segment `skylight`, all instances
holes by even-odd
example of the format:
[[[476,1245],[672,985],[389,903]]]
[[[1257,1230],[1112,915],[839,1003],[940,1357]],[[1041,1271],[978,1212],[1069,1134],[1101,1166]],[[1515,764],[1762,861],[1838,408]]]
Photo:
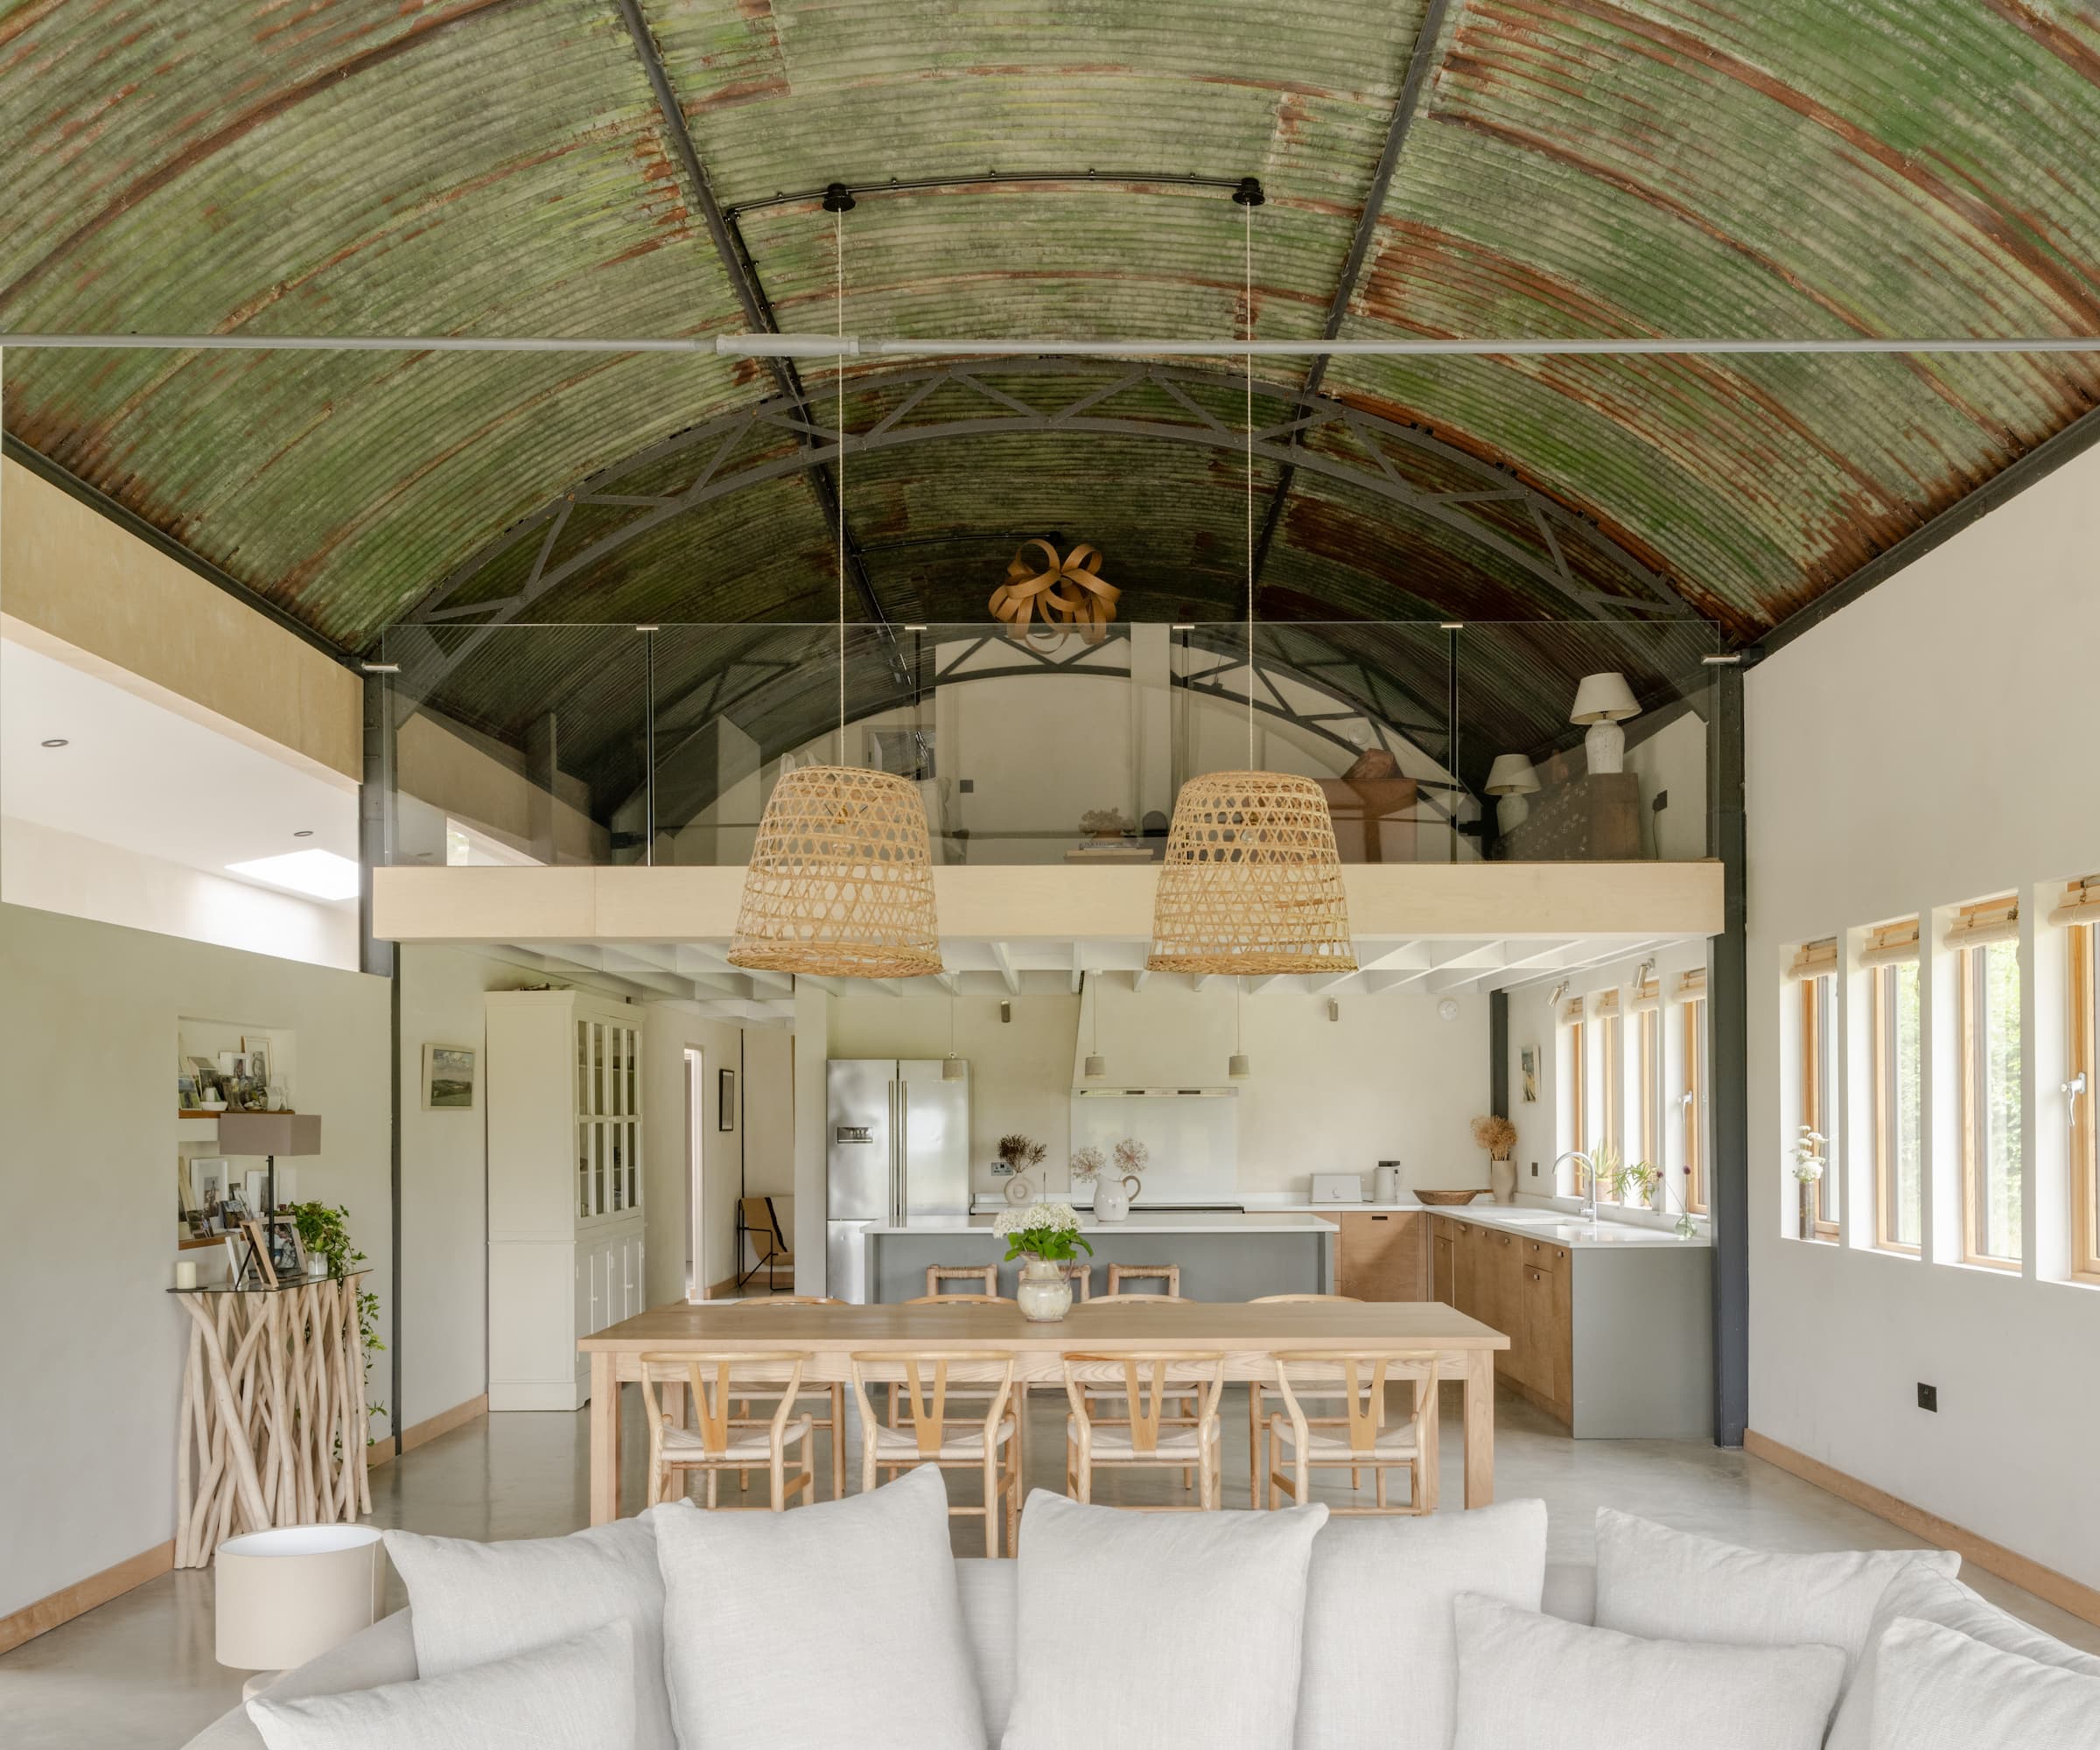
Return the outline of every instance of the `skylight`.
[[[228,872],[258,882],[327,901],[338,901],[357,897],[361,884],[359,864],[335,852],[316,848],[228,864]]]

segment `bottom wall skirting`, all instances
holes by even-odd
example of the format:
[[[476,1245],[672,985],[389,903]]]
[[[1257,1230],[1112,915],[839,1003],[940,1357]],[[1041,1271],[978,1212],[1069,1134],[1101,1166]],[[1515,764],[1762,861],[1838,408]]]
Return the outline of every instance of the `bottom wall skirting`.
[[[1984,1570],[2088,1622],[2100,1625],[2099,1591],[1751,1430],[1745,1433],[1744,1450],[1938,1547],[1952,1550]]]
[[[0,1618],[0,1653],[6,1652],[173,1569],[175,1547],[172,1539]]]
[[[392,1436],[374,1444],[368,1457],[368,1468],[374,1468],[390,1462],[393,1459],[487,1414],[489,1404],[486,1392],[406,1428],[396,1441]]]

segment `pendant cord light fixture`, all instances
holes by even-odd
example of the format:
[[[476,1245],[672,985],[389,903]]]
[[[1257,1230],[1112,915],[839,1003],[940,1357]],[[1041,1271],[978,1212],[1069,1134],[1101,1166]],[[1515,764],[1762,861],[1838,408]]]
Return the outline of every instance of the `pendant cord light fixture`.
[[[1236,1026],[1235,1051],[1228,1058],[1228,1078],[1237,1081],[1249,1079],[1250,1074],[1250,1063],[1243,1046],[1243,1008],[1244,978],[1235,977],[1235,1020]]]
[[[1256,318],[1252,269],[1252,212],[1265,199],[1256,178],[1248,178],[1233,197],[1243,208],[1243,338],[1246,348],[1243,536],[1246,565],[1248,769],[1203,774],[1184,784],[1177,799],[1156,896],[1149,970],[1239,976],[1352,970],[1356,968],[1331,812],[1312,779],[1256,770],[1256,573],[1253,377]]]
[[[851,765],[848,758],[845,477],[845,356],[842,348],[836,376],[836,523],[837,612],[838,738],[836,764],[805,767],[782,774],[768,798],[752,848],[728,961],[739,967],[832,977],[901,978],[942,972],[928,828],[923,797],[913,783],[900,774]],[[844,214],[855,204],[849,190],[835,183],[826,192],[823,206],[833,214],[837,332],[843,336],[845,290]]]
[[[1100,988],[1097,976],[1082,974],[1082,987],[1087,987],[1082,997],[1089,993],[1092,998],[1090,1050],[1084,1060],[1083,1074],[1087,1079],[1097,1079],[1105,1075],[1105,1060],[1099,1052],[1098,1035],[1098,1018]]]
[[[949,996],[950,1040],[948,1053],[942,1065],[942,1080],[950,1082],[965,1080],[967,1066],[956,1053],[956,994],[951,990]]]

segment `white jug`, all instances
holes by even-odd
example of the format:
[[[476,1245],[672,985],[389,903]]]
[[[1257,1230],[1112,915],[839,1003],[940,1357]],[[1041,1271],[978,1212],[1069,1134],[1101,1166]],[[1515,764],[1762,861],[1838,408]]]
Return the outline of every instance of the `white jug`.
[[[1126,1218],[1133,1198],[1142,1188],[1140,1180],[1134,1173],[1117,1176],[1102,1173],[1096,1176],[1093,1208],[1096,1220],[1107,1222],[1121,1222]]]

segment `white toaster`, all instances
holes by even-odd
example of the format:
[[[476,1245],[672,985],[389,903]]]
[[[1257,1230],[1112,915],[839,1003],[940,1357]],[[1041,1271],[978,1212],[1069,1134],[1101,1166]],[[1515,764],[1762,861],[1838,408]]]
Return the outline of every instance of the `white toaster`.
[[[1310,1202],[1316,1205],[1328,1204],[1361,1203],[1365,1200],[1362,1175],[1341,1173],[1315,1173],[1311,1176]]]

